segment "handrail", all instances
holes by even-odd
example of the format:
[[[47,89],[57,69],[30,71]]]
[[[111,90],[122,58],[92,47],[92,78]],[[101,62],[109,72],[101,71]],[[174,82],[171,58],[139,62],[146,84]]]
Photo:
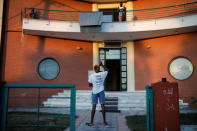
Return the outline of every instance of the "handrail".
[[[172,17],[189,15],[192,14],[197,13],[197,1],[192,1],[194,2],[191,2],[180,4],[169,6],[153,8],[144,9],[132,10],[126,10],[125,13],[125,17],[128,17],[125,19],[131,19],[127,21],[141,20],[154,19]],[[56,20],[71,21],[75,22],[79,22],[79,19],[80,13],[94,13],[99,12],[99,11],[72,11],[60,10],[46,9],[27,7],[25,7],[23,15],[23,18],[30,18],[30,14],[32,10],[32,9],[36,11],[37,19]],[[101,11],[100,12],[103,12],[103,14],[107,13],[108,16],[109,14],[109,12],[112,17],[112,21],[118,21],[118,14],[118,10],[114,10],[116,11]]]
[[[193,4],[197,3],[197,1],[192,1],[194,2],[189,2],[181,4],[174,5],[170,6],[166,6],[154,8],[141,9],[137,10],[126,10],[129,11],[137,11],[152,10],[165,8],[174,7],[180,6]],[[40,10],[53,11],[68,12],[77,12],[84,13],[89,12],[87,13],[92,12],[100,12],[98,11],[73,11],[59,10],[46,9],[40,8],[33,8],[36,9]],[[34,7],[25,7],[25,9],[31,9]],[[111,12],[109,11],[104,11],[107,12]]]

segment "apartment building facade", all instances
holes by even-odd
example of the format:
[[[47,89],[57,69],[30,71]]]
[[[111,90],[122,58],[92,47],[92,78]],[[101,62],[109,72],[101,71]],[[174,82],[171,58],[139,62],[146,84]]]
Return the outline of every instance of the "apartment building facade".
[[[147,1],[135,0],[62,0],[6,0],[9,6],[8,13],[8,18],[6,22],[8,26],[5,32],[6,40],[5,66],[4,80],[8,83],[39,84],[75,84],[78,91],[90,91],[91,89],[87,83],[89,74],[93,73],[93,65],[98,64],[98,60],[102,60],[105,65],[110,71],[105,84],[105,90],[110,94],[116,93],[116,94],[145,91],[145,85],[160,81],[164,77],[171,82],[177,82],[179,86],[179,97],[189,104],[191,101],[190,97],[197,97],[196,79],[197,77],[197,56],[196,52],[197,48],[197,24],[195,20],[197,6],[197,2],[190,0],[168,0],[164,1],[160,0],[151,0]],[[118,22],[118,10],[119,2],[123,2],[123,4],[126,8],[125,14],[125,20]],[[46,94],[51,95],[57,94],[59,90],[49,90]],[[38,18],[33,18],[31,15],[33,7]],[[92,24],[96,18],[97,25]],[[18,92],[24,95],[24,91],[14,91]],[[85,21],[87,25],[81,25]]]

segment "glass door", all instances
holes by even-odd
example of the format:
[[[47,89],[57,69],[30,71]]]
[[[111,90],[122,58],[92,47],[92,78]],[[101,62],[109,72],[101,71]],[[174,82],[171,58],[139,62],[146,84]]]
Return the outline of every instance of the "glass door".
[[[113,77],[112,79],[117,81],[120,83],[114,82],[112,82],[113,84],[116,83],[120,85],[121,86],[116,86],[119,87],[118,90],[114,90],[114,88],[112,87],[107,87],[110,91],[110,89],[113,91],[126,91],[127,89],[127,48],[123,47],[124,48],[100,48],[99,51],[99,58],[106,67],[109,66],[111,66],[107,68],[110,68],[113,72],[109,72],[113,75],[115,74],[118,75],[119,79],[118,77],[119,80]],[[118,65],[119,66],[119,70],[117,70],[117,67],[113,67]],[[118,71],[120,72],[118,73],[114,73],[115,68],[117,72]],[[118,60],[120,63],[121,64],[116,64],[117,62]],[[104,71],[104,69],[102,68],[99,69],[102,71]],[[106,86],[109,86],[109,85],[106,85],[106,82],[105,84],[105,90],[106,88]],[[106,65],[106,63],[110,64],[111,65]],[[114,63],[114,65],[112,64],[109,63]]]

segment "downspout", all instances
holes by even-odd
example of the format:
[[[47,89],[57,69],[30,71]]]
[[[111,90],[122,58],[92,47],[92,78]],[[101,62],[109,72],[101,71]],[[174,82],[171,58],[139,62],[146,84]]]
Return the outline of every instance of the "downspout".
[[[9,5],[9,0],[4,0],[3,7],[2,23],[1,38],[0,53],[0,81],[4,81],[5,79],[4,80],[5,74],[4,74],[5,72],[5,66],[6,54],[7,38],[8,23],[8,19]]]
[[[6,92],[4,88],[2,88],[2,86],[1,82],[4,81],[5,81],[5,67],[6,53],[7,37],[8,21],[9,2],[9,0],[2,0],[3,4],[2,17],[2,24],[1,33],[0,50],[0,95],[1,93],[0,99],[1,97],[0,104],[0,127],[2,131],[5,131],[6,129],[6,117],[5,119],[7,112],[6,114],[4,109],[5,107],[5,102],[7,93]]]

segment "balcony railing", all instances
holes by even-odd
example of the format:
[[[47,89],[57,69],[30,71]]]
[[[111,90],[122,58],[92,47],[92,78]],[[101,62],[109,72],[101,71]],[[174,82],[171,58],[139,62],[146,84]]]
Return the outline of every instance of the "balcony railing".
[[[192,14],[197,13],[197,1],[193,2],[192,2],[176,5],[163,7],[146,9],[134,10],[128,10],[125,12],[125,16],[127,21],[144,20],[156,19],[161,18],[173,17],[189,15]],[[86,11],[75,11],[55,10],[48,9],[32,8],[25,8],[22,14],[22,17],[25,18],[32,18],[30,17],[37,19],[56,20],[69,21],[78,22],[80,13],[92,13],[94,12]],[[112,22],[117,21],[118,14],[118,10],[113,10],[111,11],[102,11],[104,16],[110,16],[112,20]],[[31,15],[32,11],[33,10],[34,10],[33,15]]]

